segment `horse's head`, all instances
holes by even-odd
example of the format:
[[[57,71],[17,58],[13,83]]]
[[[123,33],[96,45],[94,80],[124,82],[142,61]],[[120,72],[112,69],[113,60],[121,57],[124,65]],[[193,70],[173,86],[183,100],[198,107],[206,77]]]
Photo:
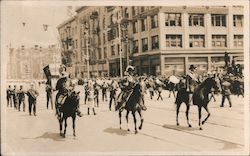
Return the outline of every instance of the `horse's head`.
[[[79,103],[80,95],[79,97],[80,92],[76,92],[74,91],[69,95],[68,99],[70,103],[74,104],[78,104]]]
[[[213,77],[210,77],[208,78],[202,83],[204,87],[205,87],[209,90],[211,90],[211,88],[215,88],[213,89],[217,90],[219,89],[219,85],[220,85],[218,81],[214,80],[217,78]]]

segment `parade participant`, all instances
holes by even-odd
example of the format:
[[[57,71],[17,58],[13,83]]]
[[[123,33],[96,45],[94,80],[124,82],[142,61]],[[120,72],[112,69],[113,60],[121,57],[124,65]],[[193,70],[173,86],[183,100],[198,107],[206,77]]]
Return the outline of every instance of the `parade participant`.
[[[32,109],[33,106],[33,113],[35,117],[36,115],[36,104],[37,96],[40,94],[36,91],[38,90],[35,90],[34,85],[32,82],[29,90],[28,90],[26,94],[27,94],[28,98],[29,108],[29,115],[31,115]]]
[[[12,98],[11,100],[12,94],[12,90],[10,85],[9,84],[7,91],[6,90],[7,103],[7,107],[10,107],[8,106],[12,107]]]
[[[122,90],[119,96],[118,97],[118,102],[122,103],[123,105],[123,107],[120,107],[123,109],[126,103],[126,101],[131,94],[136,83],[137,83],[135,78],[133,77],[135,69],[134,67],[130,66],[129,65],[126,69],[125,74],[125,79],[122,81],[121,86],[121,90]],[[145,111],[147,109],[145,105],[141,102],[139,102],[140,107]]]
[[[146,93],[146,89],[147,89],[145,81],[147,81],[143,78],[140,78],[139,81],[140,81],[141,91],[141,102],[144,106],[145,104],[144,96]]]
[[[60,77],[58,81],[57,82],[56,86],[56,90],[58,90],[58,92],[56,96],[56,112],[58,116],[60,112],[59,110],[61,105],[63,105],[66,99],[70,93],[73,89],[73,87],[68,85],[70,84],[70,83],[68,79],[69,79],[69,77],[67,73],[66,72],[66,66],[62,65],[61,65],[59,69]],[[79,108],[79,103],[76,110],[78,116],[81,117],[82,117],[82,115]]]
[[[155,86],[154,79],[153,81],[152,77],[149,78],[148,86],[150,95],[150,99],[152,100],[154,95],[154,90]]]
[[[106,102],[107,100],[107,90],[108,86],[105,80],[104,79],[102,86],[101,85],[102,91],[102,101],[104,101],[104,98]]]
[[[22,103],[23,105],[23,110],[25,113],[25,92],[23,91],[23,87],[21,84],[20,89],[17,93],[18,97],[18,109],[20,112],[20,107]]]
[[[109,110],[111,111],[112,102],[113,100],[115,104],[116,102],[116,92],[118,88],[118,85],[113,79],[110,85],[110,95]]]
[[[89,92],[88,81],[87,81],[84,87],[84,91],[85,95],[84,103],[86,106],[86,102],[88,98]]]
[[[192,96],[193,93],[198,84],[198,81],[197,76],[195,72],[196,67],[194,65],[190,65],[189,71],[186,77],[186,85],[187,91],[189,94],[189,104],[191,104]]]
[[[50,100],[51,103],[51,109],[53,109],[52,93],[52,88],[49,81],[48,83],[47,81],[45,89],[46,93],[47,103],[47,108],[48,110],[49,102]]]
[[[94,85],[94,89],[95,99],[94,99],[96,103],[96,106],[99,107],[99,86],[95,80]]]
[[[158,94],[157,100],[159,100],[160,97],[162,101],[163,99],[161,95],[162,89],[162,85],[163,85],[161,81],[158,79],[156,79],[156,87]]]
[[[94,116],[95,115],[96,115],[94,107],[95,100],[94,102],[95,96],[94,91],[95,93],[93,81],[91,80],[89,80],[88,83],[88,89],[89,87],[88,93],[89,91],[88,98],[88,102],[87,109],[88,109],[87,113],[89,116],[90,112],[89,112],[91,108],[92,108]]]
[[[16,85],[14,85],[14,89],[12,91],[12,95],[14,107],[15,108],[17,109],[17,96]]]
[[[221,84],[222,92],[222,101],[220,107],[224,107],[225,98],[226,100],[227,98],[229,102],[229,106],[232,107],[231,98],[230,99],[231,92],[230,90],[231,84],[230,81],[229,83],[230,79],[228,75],[226,75],[223,80]]]

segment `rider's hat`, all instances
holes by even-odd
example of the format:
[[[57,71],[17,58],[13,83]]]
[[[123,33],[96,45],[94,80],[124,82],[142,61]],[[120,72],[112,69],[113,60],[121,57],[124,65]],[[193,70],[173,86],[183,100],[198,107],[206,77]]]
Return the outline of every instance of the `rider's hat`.
[[[190,65],[189,70],[197,69],[196,68],[196,66],[192,65]]]

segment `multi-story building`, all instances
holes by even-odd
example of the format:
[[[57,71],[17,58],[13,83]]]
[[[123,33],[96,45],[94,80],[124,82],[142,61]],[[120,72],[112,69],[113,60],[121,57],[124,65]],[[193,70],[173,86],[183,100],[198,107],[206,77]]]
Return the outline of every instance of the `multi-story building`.
[[[209,70],[217,70],[224,66],[224,53],[228,51],[230,58],[235,60],[235,62],[243,65],[243,37],[244,23],[243,6],[237,6],[178,6],[174,7],[162,6],[110,6],[106,7],[96,6],[92,7],[81,7],[76,10],[77,15],[74,19],[78,25],[78,43],[77,56],[76,60],[79,64],[76,68],[76,75],[82,77],[86,75],[87,70],[86,63],[89,57],[90,67],[90,71],[92,75],[112,75],[110,76],[120,75],[120,58],[122,56],[123,72],[128,63],[134,65],[138,74],[167,75],[181,75],[186,73],[191,64],[196,65],[198,73],[202,73]]]
[[[7,68],[7,79],[21,79],[25,80],[34,79],[34,80],[46,78],[44,76],[43,69],[46,65],[51,64],[60,64],[61,62],[61,56],[59,50],[55,45],[51,45],[47,47],[43,47],[36,45],[35,46],[30,48],[28,47],[22,46],[18,48],[9,48],[9,54]]]
[[[57,27],[58,29],[61,41],[60,46],[61,44],[62,63],[66,65],[70,74],[74,77],[74,76],[76,73],[76,65],[78,64],[77,59],[78,58],[79,58],[78,54],[79,36],[79,26],[78,21],[76,16],[75,16],[73,17],[72,17],[66,21],[65,21]]]

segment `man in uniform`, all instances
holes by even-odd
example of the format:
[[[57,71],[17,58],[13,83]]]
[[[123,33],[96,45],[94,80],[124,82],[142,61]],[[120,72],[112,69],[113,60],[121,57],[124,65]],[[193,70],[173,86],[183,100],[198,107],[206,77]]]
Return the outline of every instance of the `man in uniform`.
[[[231,88],[230,77],[227,75],[226,75],[223,80],[221,84],[222,92],[222,101],[220,107],[224,107],[225,98],[226,100],[227,98],[229,102],[229,106],[232,107],[232,104],[230,96],[231,95],[230,86]]]
[[[36,115],[36,103],[37,97],[39,94],[37,91],[36,89],[35,91],[34,84],[32,83],[30,88],[27,92],[28,97],[29,109],[29,115],[31,115],[32,109],[33,106],[33,113],[35,117]]]
[[[121,83],[121,90],[122,90],[119,96],[118,97],[118,101],[123,104],[123,108],[125,106],[126,102],[126,101],[132,92],[136,82],[133,76],[134,70],[135,70],[134,67],[130,66],[129,65],[126,69],[125,73],[126,77],[125,78]],[[141,106],[142,110],[146,110],[147,109],[143,102],[140,99],[139,105]]]
[[[21,84],[20,89],[17,93],[18,97],[18,106],[19,104],[18,109],[20,112],[20,107],[22,103],[23,105],[23,111],[25,111],[25,92],[23,91],[23,87]]]
[[[12,106],[12,102],[11,98],[12,94],[11,96],[12,90],[11,92],[11,88],[10,84],[6,92],[7,100],[7,107],[9,107],[9,104],[11,108]]]
[[[192,95],[194,91],[198,84],[197,74],[195,72],[196,67],[194,65],[190,65],[189,71],[186,77],[186,85],[187,91],[189,94],[189,104],[190,104],[192,99]]]
[[[59,107],[64,104],[65,101],[68,96],[68,92],[69,93],[71,89],[69,85],[68,78],[68,74],[66,72],[66,66],[62,65],[61,66],[59,69],[59,72],[61,76],[57,82],[56,86],[56,90],[58,90],[58,92],[56,96],[56,112],[58,116],[60,112],[59,111]],[[78,116],[81,117],[82,115],[79,109],[79,103],[76,110]]]

